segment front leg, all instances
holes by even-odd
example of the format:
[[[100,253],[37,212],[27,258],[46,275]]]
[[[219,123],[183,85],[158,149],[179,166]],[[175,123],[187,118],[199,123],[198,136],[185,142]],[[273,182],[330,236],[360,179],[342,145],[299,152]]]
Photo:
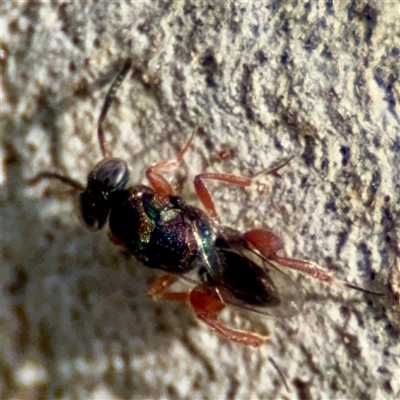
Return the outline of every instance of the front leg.
[[[170,184],[162,174],[173,170],[177,168],[182,162],[185,154],[188,150],[194,138],[195,135],[194,132],[186,144],[178,154],[176,158],[165,161],[160,162],[150,167],[146,171],[146,176],[152,186],[158,194],[174,195],[174,190]]]

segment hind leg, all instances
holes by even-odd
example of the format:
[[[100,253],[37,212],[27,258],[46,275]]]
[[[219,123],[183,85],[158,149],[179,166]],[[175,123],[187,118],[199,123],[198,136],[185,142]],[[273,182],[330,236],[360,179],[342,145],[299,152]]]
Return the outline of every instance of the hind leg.
[[[308,261],[295,259],[286,257],[280,257],[275,253],[283,248],[283,244],[279,237],[270,231],[262,229],[256,229],[246,232],[243,236],[246,240],[262,254],[266,258],[270,260],[275,261],[280,265],[291,269],[299,271],[325,283],[330,283],[334,281],[334,278],[332,277],[323,270],[314,264]]]

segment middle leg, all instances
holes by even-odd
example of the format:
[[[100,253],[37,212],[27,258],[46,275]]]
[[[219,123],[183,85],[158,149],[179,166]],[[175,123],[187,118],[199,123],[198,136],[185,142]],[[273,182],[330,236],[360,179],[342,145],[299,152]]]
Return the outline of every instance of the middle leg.
[[[165,291],[178,280],[177,276],[171,274],[167,274],[155,280],[150,286],[148,290],[148,294],[152,297],[152,299],[156,301],[159,300],[182,301],[188,301],[189,297],[189,292],[171,292]]]
[[[211,218],[215,221],[219,222],[219,218],[209,191],[205,185],[204,180],[212,180],[225,183],[242,187],[248,187],[257,179],[261,176],[269,175],[275,173],[289,163],[293,157],[290,158],[277,166],[262,172],[251,178],[241,176],[222,173],[206,173],[195,176],[194,184],[197,195],[203,205]]]
[[[186,302],[190,305],[196,316],[213,330],[219,334],[235,342],[250,346],[259,347],[264,343],[267,337],[253,333],[230,328],[223,325],[217,319],[219,314],[225,307],[215,290],[206,287],[201,285],[195,288],[190,292],[169,292],[165,290],[175,283],[178,278],[170,274],[166,274],[152,283],[148,291],[151,297],[155,300],[162,300]]]
[[[189,302],[191,307],[198,318],[209,326],[214,331],[228,339],[247,346],[259,347],[266,341],[268,337],[254,333],[227,327],[218,321],[218,314],[225,308],[225,304],[221,300],[216,292],[213,288],[209,288],[205,286],[198,286],[191,291]]]

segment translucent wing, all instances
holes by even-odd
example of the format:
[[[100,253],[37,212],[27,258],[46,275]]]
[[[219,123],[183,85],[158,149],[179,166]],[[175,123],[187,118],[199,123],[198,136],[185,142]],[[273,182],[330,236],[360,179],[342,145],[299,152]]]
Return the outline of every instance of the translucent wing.
[[[291,317],[301,312],[304,302],[304,298],[302,290],[299,284],[294,281],[290,276],[282,272],[280,268],[253,251],[249,250],[238,251],[238,249],[234,249],[239,255],[247,260],[245,268],[238,268],[238,265],[229,266],[226,273],[234,276],[229,281],[229,286],[227,287],[226,276],[222,282],[218,284],[217,291],[222,301],[226,304],[232,305],[259,313],[284,318]],[[253,292],[251,280],[247,286],[242,285],[248,275],[257,277],[257,284],[253,286]],[[239,287],[239,294],[230,288],[233,287]],[[254,290],[254,286],[262,286],[262,290]],[[253,262],[248,262],[251,258]]]
[[[231,305],[263,314],[281,317],[292,317],[301,311],[304,301],[303,293],[300,286],[288,275],[281,271],[279,265],[268,260],[252,248],[239,232],[225,227],[214,227],[213,244],[205,243],[199,228],[194,221],[193,226],[197,233],[200,254],[198,268],[206,268],[208,279],[207,283],[214,286],[222,301],[227,305]]]

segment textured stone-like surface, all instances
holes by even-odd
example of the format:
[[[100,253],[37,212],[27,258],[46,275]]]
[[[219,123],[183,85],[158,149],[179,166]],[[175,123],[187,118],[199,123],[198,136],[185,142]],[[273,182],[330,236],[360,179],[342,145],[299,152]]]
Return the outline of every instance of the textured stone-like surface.
[[[215,3],[191,2],[103,3],[97,5],[6,3],[2,11],[2,50],[10,54],[2,62],[2,291],[2,398],[88,398],[89,393],[97,398],[336,398],[399,398],[400,390],[399,255],[400,251],[399,6],[394,2],[356,2],[282,4],[278,2]],[[101,155],[95,138],[96,120],[108,86],[126,57],[134,59],[135,69],[122,85],[105,125],[114,154],[129,161],[134,182],[143,181],[145,166],[173,156],[196,128],[201,128],[187,162],[177,174],[177,183],[186,183],[183,193],[187,201],[196,201],[190,181],[200,171],[223,171],[251,175],[291,155],[296,156],[278,177],[266,178],[269,194],[257,195],[257,186],[246,191],[211,185],[223,223],[242,229],[269,225],[284,239],[287,254],[315,261],[338,277],[386,294],[386,298],[366,295],[335,285],[328,288],[299,276],[309,301],[303,314],[288,320],[258,318],[254,327],[265,324],[272,338],[260,351],[244,348],[221,339],[195,320],[185,305],[154,303],[146,296],[147,284],[157,275],[139,265],[108,242],[105,232],[89,234],[78,223],[76,193],[56,182],[43,182],[30,188],[24,180],[43,170],[60,170],[81,181]],[[217,155],[227,145],[235,155],[222,162]],[[278,365],[286,379],[289,392],[269,357]]]

